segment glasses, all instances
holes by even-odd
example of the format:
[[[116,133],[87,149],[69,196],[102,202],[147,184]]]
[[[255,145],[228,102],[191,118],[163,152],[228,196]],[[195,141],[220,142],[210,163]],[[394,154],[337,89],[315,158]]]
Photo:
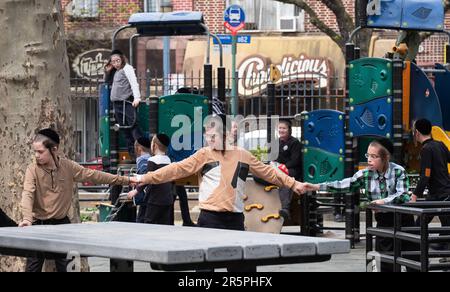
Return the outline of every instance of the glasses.
[[[115,60],[111,60],[111,63],[120,63],[123,61],[121,59],[117,59]]]
[[[366,153],[365,156],[368,160],[368,158],[374,159],[377,159],[381,157],[379,155]]]

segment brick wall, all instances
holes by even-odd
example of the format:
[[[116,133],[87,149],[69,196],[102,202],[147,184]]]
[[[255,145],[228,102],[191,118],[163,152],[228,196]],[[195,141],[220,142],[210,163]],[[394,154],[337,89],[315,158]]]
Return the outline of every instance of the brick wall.
[[[193,11],[194,9],[194,3],[193,5],[194,0],[172,0],[173,10],[176,11]]]
[[[306,0],[322,21],[328,26],[332,28],[336,31],[338,31],[338,28],[336,18],[332,11],[327,8],[321,1],[313,0]],[[310,23],[310,18],[308,14],[305,14],[305,31],[308,32],[320,32],[315,26]],[[343,2],[346,7],[347,12],[354,17],[354,12],[355,8],[354,4],[355,0],[343,0]]]
[[[99,0],[99,17],[91,19],[87,18],[74,18],[65,13],[64,14],[64,24],[67,31],[78,30],[83,28],[87,28],[91,29],[97,27],[101,28],[110,27],[117,27],[121,25],[126,24],[130,15],[143,10],[143,0]],[[68,4],[72,2],[71,0],[61,0],[63,11],[66,11]]]
[[[212,33],[224,33],[225,29],[223,25],[223,13],[226,8],[226,0],[195,0],[194,5],[194,10],[203,12],[205,19],[207,25]]]

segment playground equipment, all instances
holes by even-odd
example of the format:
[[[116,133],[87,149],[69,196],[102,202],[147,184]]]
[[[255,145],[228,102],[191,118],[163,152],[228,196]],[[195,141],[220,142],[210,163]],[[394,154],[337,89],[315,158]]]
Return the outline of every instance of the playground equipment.
[[[203,121],[210,112],[213,94],[213,85],[212,66],[210,62],[210,50],[208,46],[207,59],[204,68],[204,95],[198,94],[177,94],[161,96],[156,98],[147,97],[140,105],[134,114],[134,122],[140,129],[143,134],[148,137],[158,133],[163,133],[172,138],[178,128],[172,127],[172,119],[178,115],[183,115],[192,126],[191,130],[192,136],[189,149],[183,150],[169,148],[169,155],[173,161],[179,161],[191,155],[203,145],[202,125]],[[132,62],[134,50],[133,41],[137,37],[162,36],[207,35],[210,44],[210,37],[214,37],[218,41],[220,50],[220,66],[217,70],[218,86],[217,93],[220,100],[225,100],[225,69],[222,60],[222,46],[219,38],[210,33],[204,22],[203,15],[198,12],[173,12],[169,13],[138,13],[130,16],[128,23],[115,31],[112,38],[112,50],[116,48],[116,39],[120,32],[129,29],[133,29],[137,32],[129,38],[130,49],[128,53]],[[132,127],[121,121],[116,121],[110,103],[110,89],[107,84],[103,84],[100,89],[99,108],[99,143],[104,169],[112,173],[117,173],[121,170],[129,173],[133,162],[128,155],[123,137],[120,130]],[[111,192],[111,201],[116,202],[122,191],[120,187],[114,187]],[[190,178],[189,180],[177,183],[182,184],[197,185],[197,178]],[[131,213],[136,213],[134,209],[129,208]],[[120,202],[130,205],[132,202]],[[179,143],[183,144],[181,135]]]
[[[346,176],[351,175],[355,170],[360,160],[359,152],[364,151],[359,145],[361,140],[373,137],[386,137],[392,139],[394,143],[394,158],[398,163],[403,163],[411,142],[408,133],[414,120],[427,117],[438,130],[434,130],[436,140],[447,141],[450,130],[450,116],[446,115],[450,109],[449,87],[450,81],[450,72],[447,68],[447,64],[436,64],[434,69],[422,69],[413,62],[403,60],[407,47],[403,44],[393,49],[395,53],[391,59],[385,58],[357,58],[358,48],[351,42],[359,30],[366,28],[374,28],[417,31],[425,31],[450,34],[444,30],[444,9],[443,2],[439,0],[421,1],[412,0],[408,1],[397,0],[389,1],[371,0],[373,1],[360,1],[359,26],[351,35],[350,40],[346,46],[347,78],[347,98],[346,103],[349,110],[346,121],[346,157]],[[446,60],[449,61],[450,47],[447,44]],[[413,164],[408,163],[407,167],[409,171],[416,172],[419,170],[409,167]]]
[[[449,132],[450,128],[450,76],[447,64],[436,64],[434,69],[424,70],[412,62],[404,61],[408,49],[405,43],[393,48],[392,58],[359,58],[359,49],[353,43],[353,39],[357,32],[365,28],[426,31],[450,34],[444,30],[444,11],[443,2],[439,0],[421,1],[413,0],[409,1],[399,0],[385,1],[379,0],[359,1],[357,22],[359,26],[352,34],[346,46],[346,88],[345,113],[323,110],[301,113],[302,127],[302,140],[304,144],[304,180],[313,183],[338,180],[352,176],[360,167],[364,167],[366,160],[363,155],[370,141],[379,137],[386,137],[393,140],[395,148],[394,160],[403,165],[411,172],[418,172],[417,154],[410,138],[409,132],[413,121],[420,118],[428,118],[433,124],[433,138],[444,142],[450,148]],[[308,235],[314,234],[321,228],[317,223],[318,207],[323,206],[345,206],[346,214],[346,238],[357,242],[359,235],[359,194],[345,194],[345,204],[322,203],[313,196],[303,198],[303,225]],[[450,45],[446,47],[446,61],[450,60]]]
[[[210,60],[208,47],[207,60],[204,70],[205,78],[205,95],[195,94],[178,94],[162,96],[152,100],[149,96],[140,105],[135,116],[142,133],[147,136],[163,132],[171,137],[175,130],[171,125],[172,118],[177,115],[187,116],[194,128],[198,122],[195,118],[199,116],[200,124],[210,111],[213,92],[212,83],[212,65],[208,64]],[[134,49],[132,40],[139,37],[156,36],[204,35],[218,39],[215,35],[211,34],[204,23],[203,15],[198,12],[172,12],[170,13],[139,13],[131,15],[127,24],[117,29],[113,35],[112,42],[113,50],[116,45],[116,39],[120,32],[129,29],[135,29],[136,33],[130,37],[130,45],[129,54],[132,61]],[[110,110],[108,85],[101,86],[100,97],[100,133],[99,137],[100,147],[105,169],[115,174],[119,165],[125,163],[123,158],[127,153],[123,150],[124,142],[120,137],[120,130],[129,127],[121,121],[114,121],[114,116]],[[225,100],[225,69],[222,65],[222,49],[220,45],[221,67],[218,68],[218,96],[220,100]],[[177,161],[184,159],[201,147],[202,143],[193,144],[195,139],[191,139],[192,145],[191,150],[181,151],[170,149],[170,156]],[[202,141],[201,131],[193,131],[193,137]]]

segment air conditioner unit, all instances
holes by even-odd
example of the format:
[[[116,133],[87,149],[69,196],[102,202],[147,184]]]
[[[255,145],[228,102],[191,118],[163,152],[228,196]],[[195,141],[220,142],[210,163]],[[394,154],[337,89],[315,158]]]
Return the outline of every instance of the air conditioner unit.
[[[99,0],[72,0],[72,1],[67,7],[67,12],[70,16],[78,18],[87,18],[98,17],[99,13]]]
[[[296,32],[297,30],[297,17],[280,17],[279,20],[279,30],[285,32]]]

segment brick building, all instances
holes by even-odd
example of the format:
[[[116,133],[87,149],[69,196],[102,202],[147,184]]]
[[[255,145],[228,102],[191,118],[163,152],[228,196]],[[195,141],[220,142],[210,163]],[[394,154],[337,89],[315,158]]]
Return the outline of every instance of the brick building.
[[[104,65],[110,54],[112,33],[119,27],[126,24],[130,15],[137,12],[174,11],[201,11],[209,28],[212,33],[221,34],[227,33],[223,25],[223,11],[231,4],[239,4],[246,10],[246,25],[242,34],[251,35],[251,44],[239,44],[237,60],[240,77],[252,76],[252,74],[266,74],[268,65],[275,64],[280,65],[290,78],[294,74],[303,76],[314,74],[326,79],[331,77],[335,78],[334,86],[342,86],[344,71],[344,58],[338,46],[311,24],[309,16],[293,5],[284,4],[271,0],[62,0],[68,49],[68,54],[71,67],[72,84],[79,82],[95,82],[102,78]],[[170,71],[179,75],[186,76],[186,72],[200,72],[205,61],[206,37],[176,37],[170,41]],[[97,130],[90,131],[86,124],[96,124],[96,92],[87,94],[84,88],[79,94],[76,90],[75,109],[78,148],[81,155],[79,160],[88,160],[96,155],[95,145]],[[163,39],[146,37],[135,41],[134,57],[131,61],[139,76],[143,76],[151,72],[151,77],[161,78],[163,70]],[[448,36],[437,35],[431,37],[422,45],[417,59],[420,64],[425,65],[443,61],[444,45]],[[333,13],[319,1],[307,0],[324,23],[337,30],[337,22]],[[369,53],[381,55],[386,48],[390,48],[397,32],[376,34],[374,49]],[[129,49],[128,37],[133,33],[120,33],[116,46],[128,55]],[[354,0],[343,0],[348,13],[354,15]],[[225,48],[224,65],[229,70],[231,61],[229,48]],[[218,55],[214,47],[211,55],[214,68],[218,67]],[[255,94],[254,88],[242,87],[243,94]],[[450,28],[450,17],[447,13],[446,26]],[[256,84],[261,88],[265,84]]]

